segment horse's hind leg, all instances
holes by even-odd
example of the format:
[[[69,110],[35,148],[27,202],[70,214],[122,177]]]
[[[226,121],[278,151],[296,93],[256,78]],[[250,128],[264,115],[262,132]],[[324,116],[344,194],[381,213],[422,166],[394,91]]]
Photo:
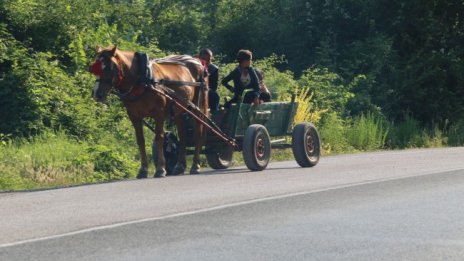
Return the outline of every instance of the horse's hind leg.
[[[178,132],[179,138],[179,145],[178,160],[173,170],[173,175],[183,175],[185,170],[186,164],[186,137],[185,126],[183,120],[183,116],[180,110],[178,110],[175,115],[175,120]]]
[[[200,122],[196,121],[195,124],[195,136],[194,134],[195,142],[195,151],[193,159],[192,166],[190,170],[190,174],[199,174],[201,169],[200,162],[200,152],[202,148],[203,143],[206,139],[206,128]],[[206,115],[207,112],[207,94],[206,89],[200,89],[201,87],[196,90],[194,100],[199,106]]]
[[[155,116],[155,125],[156,123],[155,132],[155,140],[157,153],[156,166],[156,170],[154,176],[156,178],[166,177],[166,172],[165,167],[166,163],[164,155],[164,151],[163,147],[164,141],[164,118],[163,118],[160,113],[159,115]]]
[[[201,147],[202,149],[202,142],[203,125],[197,122],[195,125],[195,151],[191,168],[190,170],[190,174],[199,174],[201,169],[200,162],[200,156],[199,158]]]
[[[142,178],[146,178],[148,174],[148,159],[146,154],[145,145],[145,141],[143,132],[143,128],[142,119],[129,115],[129,117],[135,130],[137,144],[139,148],[139,150],[141,161],[141,166],[138,172],[137,177],[138,179]]]

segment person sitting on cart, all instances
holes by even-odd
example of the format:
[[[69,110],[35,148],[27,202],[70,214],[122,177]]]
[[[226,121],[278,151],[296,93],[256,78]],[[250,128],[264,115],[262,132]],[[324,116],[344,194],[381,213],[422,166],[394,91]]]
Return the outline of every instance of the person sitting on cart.
[[[260,102],[259,98],[260,96],[260,89],[258,77],[254,68],[251,66],[252,62],[252,52],[248,50],[239,50],[237,56],[238,66],[225,77],[221,82],[228,90],[234,93],[234,97],[230,100],[223,106],[228,109],[232,103],[240,102],[240,100],[244,91],[249,89],[253,90],[251,92],[247,92],[243,98],[243,103],[253,103],[253,105],[258,105]],[[232,79],[234,86],[231,86],[229,83]]]
[[[201,62],[206,69],[207,70],[208,84],[209,89],[208,94],[208,102],[210,110],[213,111],[219,110],[219,103],[220,99],[217,92],[218,84],[218,77],[219,69],[216,65],[211,62],[213,58],[213,52],[209,49],[205,48],[200,51],[198,56]]]
[[[260,101],[265,102],[270,102],[271,100],[271,96],[270,92],[267,87],[264,81],[264,73],[262,70],[256,69],[255,70],[259,81],[260,91],[260,95],[259,97]]]

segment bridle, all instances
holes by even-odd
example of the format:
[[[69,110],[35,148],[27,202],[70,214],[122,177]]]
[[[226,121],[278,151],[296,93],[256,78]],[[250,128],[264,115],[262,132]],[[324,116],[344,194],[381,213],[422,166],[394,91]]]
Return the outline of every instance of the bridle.
[[[104,54],[101,54],[99,58],[96,59],[94,63],[90,66],[89,71],[97,77],[94,83],[105,83],[109,85],[111,89],[114,88],[120,91],[119,88],[124,78],[121,62],[116,57],[104,57]],[[113,58],[117,61],[112,61],[112,58]],[[106,77],[107,75],[111,75],[110,77]]]

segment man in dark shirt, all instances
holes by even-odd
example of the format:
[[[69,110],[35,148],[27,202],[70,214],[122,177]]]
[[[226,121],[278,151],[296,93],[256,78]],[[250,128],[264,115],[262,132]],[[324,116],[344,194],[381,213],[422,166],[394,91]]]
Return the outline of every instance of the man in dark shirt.
[[[243,94],[245,90],[252,90],[246,93],[243,98],[243,103],[252,103],[254,106],[259,104],[260,89],[259,82],[255,69],[251,66],[252,62],[252,55],[251,51],[247,50],[240,50],[237,55],[238,66],[232,71],[223,79],[221,83],[229,90],[234,93],[234,97],[223,106],[227,108],[233,103],[236,103],[241,101]],[[233,86],[228,83],[233,80],[234,86]]]
[[[218,77],[219,71],[217,66],[211,63],[213,56],[213,52],[209,49],[202,49],[199,53],[199,58],[207,70],[208,84],[209,89],[208,94],[208,102],[210,110],[211,111],[219,110],[219,104],[220,98],[217,92],[218,84]]]

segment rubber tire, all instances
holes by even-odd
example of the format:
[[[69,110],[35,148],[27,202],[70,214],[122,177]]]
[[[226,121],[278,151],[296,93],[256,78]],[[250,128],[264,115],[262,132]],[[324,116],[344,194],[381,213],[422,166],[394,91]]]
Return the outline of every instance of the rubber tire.
[[[208,165],[212,168],[217,170],[229,168],[232,164],[232,160],[233,154],[234,151],[232,147],[225,145],[223,145],[225,146],[220,148],[223,148],[218,150],[218,149],[213,147],[211,148],[207,148],[207,151],[210,150],[214,151],[212,152],[208,152],[205,154]]]
[[[253,124],[248,127],[244,135],[242,151],[245,163],[249,170],[254,171],[260,171],[264,170],[267,166],[269,162],[271,155],[271,147],[270,138],[269,134],[267,130],[263,125],[257,124]],[[258,150],[262,151],[261,152],[262,156],[258,156]],[[258,142],[262,143],[261,144],[261,148],[258,148]]]
[[[320,144],[321,144],[318,132],[315,126],[311,123],[305,123],[298,123],[293,130],[292,135],[292,148],[293,154],[297,163],[302,167],[311,167],[315,166],[318,162],[320,158]],[[312,146],[308,146],[308,139],[311,138]]]

